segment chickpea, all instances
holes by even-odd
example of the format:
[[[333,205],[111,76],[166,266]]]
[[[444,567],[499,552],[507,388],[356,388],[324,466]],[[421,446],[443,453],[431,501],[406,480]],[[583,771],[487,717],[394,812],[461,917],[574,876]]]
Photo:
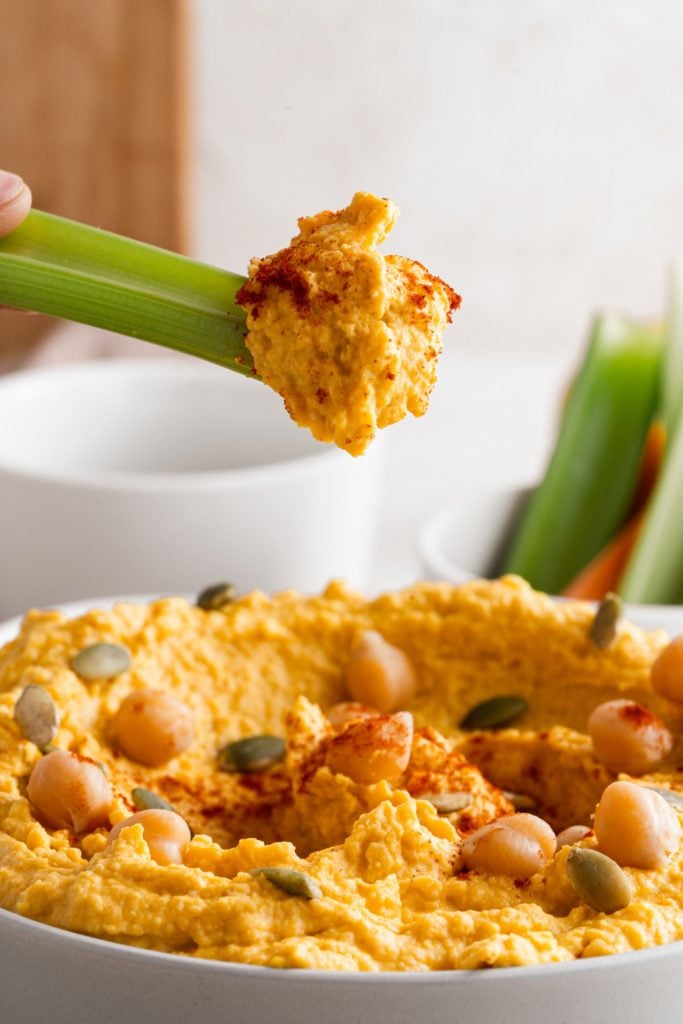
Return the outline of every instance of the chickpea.
[[[661,866],[678,847],[681,836],[681,828],[678,817],[673,807],[657,793],[643,786],[627,781],[617,781],[606,787],[595,812],[594,829],[600,850],[622,866],[649,869]]]
[[[346,775],[357,783],[370,784],[385,780],[396,784],[402,777],[410,760],[413,736],[413,718],[409,712],[399,712],[394,715],[379,715],[358,719],[347,724],[339,734],[331,740],[326,753],[326,763],[331,770]]]
[[[105,822],[114,800],[110,785],[101,769],[95,762],[65,750],[54,750],[40,759],[32,771],[27,788],[27,794],[37,818],[46,826],[58,829],[68,829],[78,834],[93,830]]]
[[[182,701],[161,690],[147,689],[130,693],[122,702],[112,722],[112,730],[115,740],[130,759],[149,766],[160,766],[189,747],[194,738],[194,729],[191,711]]]
[[[558,851],[565,846],[572,846],[581,841],[591,834],[591,829],[586,826],[580,825],[574,825],[565,829],[557,835],[556,844],[556,850]]]
[[[683,635],[675,638],[661,651],[651,668],[651,685],[655,693],[675,703],[683,703]]]
[[[366,630],[361,634],[357,645],[353,651],[346,668],[346,681],[347,689],[353,701],[360,702],[376,708],[384,714],[391,713],[405,706],[413,697],[416,687],[415,672],[407,656],[399,649],[386,641],[380,633],[374,630]]]
[[[108,843],[112,843],[124,828],[139,824],[143,826],[143,837],[148,846],[151,858],[161,865],[178,864],[182,863],[185,850],[191,839],[191,832],[185,820],[176,812],[162,809],[147,809],[134,814],[115,825],[109,834]]]
[[[538,816],[530,813],[522,812],[507,816],[497,820],[507,828],[524,833],[534,839],[540,846],[547,860],[551,860],[556,851],[556,836],[550,825],[544,820]]]
[[[364,718],[376,716],[380,713],[378,710],[367,705],[356,702],[349,701],[336,704],[332,706],[327,710],[326,715],[330,724],[339,729],[352,721]]]
[[[464,840],[462,854],[466,867],[515,878],[529,878],[553,858],[556,850],[555,834],[549,825],[535,815],[520,813],[488,823]]]
[[[604,703],[595,708],[588,719],[588,732],[592,740],[596,758],[612,771],[634,774],[643,774],[658,765],[672,749],[674,739],[665,724],[652,712],[641,705],[629,700],[620,699]]]

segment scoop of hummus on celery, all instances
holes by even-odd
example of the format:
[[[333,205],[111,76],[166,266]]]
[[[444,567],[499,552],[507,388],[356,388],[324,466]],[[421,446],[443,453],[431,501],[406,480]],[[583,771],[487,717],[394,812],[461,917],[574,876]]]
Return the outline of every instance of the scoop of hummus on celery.
[[[683,720],[679,645],[614,620],[596,629],[591,605],[553,602],[512,577],[464,585],[424,584],[371,601],[335,582],[319,597],[252,594],[232,602],[228,591],[214,591],[197,606],[179,597],[92,611],[70,621],[59,612],[31,612],[17,637],[0,651],[0,907],[54,926],[168,953],[279,967],[375,971],[437,970],[550,963],[648,947],[683,938],[683,854],[679,840]]]
[[[435,381],[444,328],[461,301],[453,289],[416,261],[393,255],[384,256],[376,249],[395,224],[399,211],[390,200],[358,192],[347,208],[337,212],[326,211],[299,220],[299,233],[284,250],[250,263],[248,280],[237,294],[237,301],[247,310],[247,344],[260,377],[283,397],[288,411],[297,424],[309,428],[318,440],[334,443],[354,455],[362,454],[378,429],[402,419],[409,412],[418,417],[424,413]]]

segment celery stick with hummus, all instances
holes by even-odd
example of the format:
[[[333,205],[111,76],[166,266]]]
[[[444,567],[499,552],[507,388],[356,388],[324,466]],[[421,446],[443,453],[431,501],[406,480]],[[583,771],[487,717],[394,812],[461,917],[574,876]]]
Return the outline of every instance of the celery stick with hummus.
[[[392,201],[357,192],[348,208],[299,219],[300,233],[282,251],[251,262],[248,279],[148,245],[38,211],[31,212],[20,227],[0,241],[0,304],[36,311],[112,330],[203,358],[250,377],[263,380],[281,394],[292,417],[321,441],[332,442],[354,455],[362,454],[378,429],[402,419],[408,412],[418,416],[426,412],[445,327],[461,299],[450,287],[414,260],[378,253],[377,247],[394,225],[398,212]]]

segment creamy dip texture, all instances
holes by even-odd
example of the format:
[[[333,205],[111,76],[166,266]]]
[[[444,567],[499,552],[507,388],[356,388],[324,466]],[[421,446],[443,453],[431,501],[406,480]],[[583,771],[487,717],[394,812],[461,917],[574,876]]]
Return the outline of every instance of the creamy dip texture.
[[[247,310],[247,344],[260,377],[283,397],[288,411],[297,424],[309,428],[318,440],[333,442],[354,455],[362,454],[377,430],[412,414],[418,417],[425,412],[434,383],[444,330],[461,301],[453,289],[416,261],[393,255],[384,256],[376,249],[395,224],[399,211],[390,200],[358,192],[347,208],[337,212],[326,211],[299,220],[299,233],[283,251],[250,262],[248,282],[238,291],[237,300]]]
[[[648,947],[683,937],[682,852],[677,847],[654,869],[623,867],[630,893],[628,904],[612,913],[598,912],[579,897],[566,868],[572,848],[596,849],[591,817],[602,793],[618,776],[597,759],[585,725],[594,706],[618,696],[642,703],[662,718],[674,736],[673,748],[656,770],[638,777],[637,782],[683,789],[683,712],[651,691],[650,670],[667,637],[623,624],[609,647],[599,650],[588,637],[594,610],[584,603],[556,604],[513,577],[464,585],[425,584],[371,601],[335,582],[319,597],[252,594],[213,612],[176,597],[94,611],[70,621],[58,612],[30,612],[18,637],[0,652],[0,906],[37,920],[110,940],[178,954],[273,966],[352,970],[436,970],[548,963]],[[399,774],[366,782],[344,774],[338,739],[358,723],[332,725],[325,712],[348,697],[347,668],[359,636],[370,629],[401,651],[412,667],[416,687],[397,715],[382,717],[383,724],[415,720],[409,759]],[[27,780],[54,746],[101,765],[114,798],[104,821],[93,829],[49,828],[28,797]],[[467,866],[462,844],[489,821],[508,821],[521,797],[555,830],[584,825],[578,844],[564,846],[528,877],[518,878]],[[188,709],[190,729],[187,748],[164,763],[148,766],[123,753],[116,729],[122,702],[150,689],[172,697]],[[153,858],[141,824],[109,831],[136,811],[131,794],[140,786],[165,799],[194,833],[179,863],[162,864]],[[52,745],[42,752],[17,725],[16,704],[29,683],[47,691],[60,714]],[[285,755],[249,772],[225,771],[225,744],[263,734],[286,739]],[[514,723],[497,729],[461,729],[462,718],[483,700],[515,693],[525,706]],[[82,677],[73,658],[102,641],[126,646],[129,666],[107,679]],[[270,869],[290,868],[307,879],[305,892],[283,889]]]

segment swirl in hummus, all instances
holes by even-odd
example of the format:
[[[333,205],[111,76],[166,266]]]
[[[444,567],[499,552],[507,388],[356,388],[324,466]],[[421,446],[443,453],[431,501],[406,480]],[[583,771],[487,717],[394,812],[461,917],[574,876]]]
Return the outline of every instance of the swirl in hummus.
[[[59,612],[30,612],[17,638],[0,651],[0,906],[51,925],[159,951],[260,965],[348,970],[437,970],[548,963],[638,949],[683,938],[683,853],[673,849],[657,869],[623,868],[631,895],[627,905],[609,914],[592,909],[569,882],[567,863],[571,849],[595,849],[596,837],[590,829],[595,805],[618,775],[597,760],[585,724],[595,706],[618,697],[641,703],[663,718],[675,739],[661,765],[636,781],[683,790],[683,711],[651,690],[649,669],[668,638],[624,624],[610,647],[600,651],[588,638],[593,609],[584,603],[555,603],[512,576],[497,582],[476,581],[460,587],[429,583],[369,601],[335,582],[319,597],[250,594],[222,610],[203,610],[178,597],[93,611],[69,621]],[[374,630],[409,658],[417,686],[400,713],[415,726],[407,764],[398,777],[361,782],[348,776],[331,756],[348,725],[333,725],[324,712],[347,699],[346,668],[360,632]],[[105,821],[79,832],[45,825],[29,799],[28,779],[46,754],[22,735],[14,715],[17,702],[29,684],[47,691],[60,713],[53,745],[103,767],[113,796]],[[554,830],[582,824],[579,841],[549,856],[540,868],[522,879],[466,866],[462,844],[488,822],[509,820],[515,809],[506,790],[525,795]],[[163,691],[190,711],[181,751],[162,764],[146,766],[124,754],[116,734],[117,712],[133,692]],[[121,825],[135,810],[130,794],[142,786],[168,801],[194,832],[178,864],[154,860],[141,824]],[[286,755],[255,771],[218,771],[217,753],[228,743],[261,734],[286,737]],[[505,692],[519,694],[528,707],[513,727],[464,732],[458,725],[471,706]],[[126,645],[131,663],[109,679],[85,678],[72,668],[75,656],[95,643]],[[273,883],[273,870],[292,869],[306,876],[308,890],[290,890]],[[438,813],[438,793],[468,797],[450,813]]]

